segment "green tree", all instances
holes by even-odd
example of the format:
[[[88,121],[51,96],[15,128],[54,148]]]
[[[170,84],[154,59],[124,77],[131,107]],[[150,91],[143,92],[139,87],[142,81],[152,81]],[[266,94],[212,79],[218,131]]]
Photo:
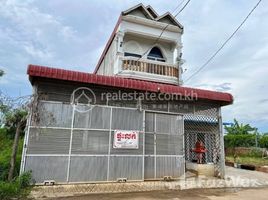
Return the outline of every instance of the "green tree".
[[[224,127],[228,135],[230,134],[231,135],[244,135],[251,134],[254,130],[256,134],[257,129],[254,127],[252,127],[248,124],[239,123],[235,118],[234,120],[234,124],[231,126],[230,127],[226,126]]]
[[[235,118],[234,121],[233,125],[229,127],[227,126],[224,127],[227,133],[227,134],[224,138],[224,142],[226,147],[232,149],[232,153],[235,163],[236,161],[237,156],[236,153],[236,147],[250,147],[254,145],[254,143],[257,147],[258,134],[257,133],[257,128],[253,127],[248,124],[239,123]]]
[[[0,107],[1,119],[1,123],[5,125],[5,127],[14,137],[10,162],[10,166],[8,176],[8,181],[12,181],[15,168],[15,166],[17,153],[19,141],[20,136],[23,131],[26,124],[27,114],[27,101],[23,102],[24,101],[17,101],[18,98],[14,99],[5,96],[5,95],[1,94],[0,97]]]

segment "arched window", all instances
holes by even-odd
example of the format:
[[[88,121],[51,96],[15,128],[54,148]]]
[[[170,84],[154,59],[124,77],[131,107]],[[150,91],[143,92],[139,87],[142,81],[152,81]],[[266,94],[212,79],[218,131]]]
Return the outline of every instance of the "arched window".
[[[165,60],[161,51],[158,47],[153,47],[147,56],[147,59],[154,60],[158,61],[165,62]]]

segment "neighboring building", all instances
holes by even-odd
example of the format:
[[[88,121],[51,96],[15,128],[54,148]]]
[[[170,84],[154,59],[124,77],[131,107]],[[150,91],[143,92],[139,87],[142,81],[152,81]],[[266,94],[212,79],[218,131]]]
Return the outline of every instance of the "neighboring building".
[[[224,177],[224,156],[221,112],[220,108],[233,102],[232,94],[192,88],[182,86],[181,67],[183,63],[181,51],[181,36],[183,32],[183,26],[169,13],[160,16],[149,6],[145,7],[140,4],[122,13],[93,74],[39,66],[29,65],[27,72],[33,87],[34,96],[28,121],[21,166],[21,172],[32,170],[33,178],[36,183],[42,183],[47,180],[52,180],[58,183],[87,182],[129,180],[157,180],[165,178],[183,178],[187,169],[194,170],[221,177]],[[196,143],[201,144],[203,153],[197,153]],[[196,161],[203,163],[198,165]]]

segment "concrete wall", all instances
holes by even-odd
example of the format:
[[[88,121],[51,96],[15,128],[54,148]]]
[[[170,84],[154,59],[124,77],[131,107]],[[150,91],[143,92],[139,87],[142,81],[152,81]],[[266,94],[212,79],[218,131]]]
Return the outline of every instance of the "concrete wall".
[[[114,73],[114,68],[115,62],[117,58],[116,53],[117,55],[117,45],[118,45],[116,37],[115,38],[112,43],[103,60],[98,71],[97,70],[97,74],[104,75],[113,75]]]
[[[131,35],[126,34],[124,38],[123,49],[124,52],[134,53],[142,55],[146,52],[146,54],[142,57],[146,59],[148,54],[149,54],[150,50],[151,49],[155,46],[156,46],[161,50],[163,55],[166,60],[167,63],[173,64],[174,62],[174,45],[173,45],[169,43],[159,41],[157,44],[154,44],[155,40],[153,39],[148,39]]]

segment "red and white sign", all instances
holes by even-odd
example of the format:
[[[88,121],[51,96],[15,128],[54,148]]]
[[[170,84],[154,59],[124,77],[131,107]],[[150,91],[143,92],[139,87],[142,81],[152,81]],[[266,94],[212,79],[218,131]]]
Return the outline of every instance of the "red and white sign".
[[[115,130],[114,133],[114,137],[113,148],[124,149],[138,149],[139,147],[139,132],[137,131],[119,130]]]

